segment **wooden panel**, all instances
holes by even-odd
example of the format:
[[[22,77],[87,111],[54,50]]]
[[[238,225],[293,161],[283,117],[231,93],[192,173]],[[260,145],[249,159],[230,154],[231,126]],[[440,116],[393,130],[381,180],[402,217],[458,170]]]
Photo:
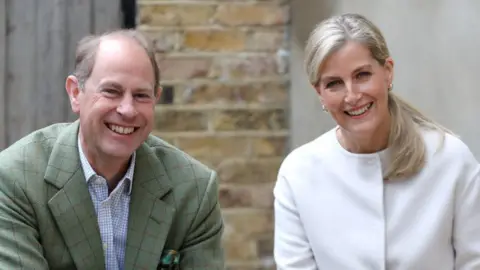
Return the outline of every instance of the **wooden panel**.
[[[6,80],[6,44],[7,34],[6,30],[7,26],[6,0],[0,0],[0,151],[6,147],[7,143],[7,134],[6,115],[7,111],[6,106]]]
[[[89,34],[115,29],[121,27],[120,0],[50,0],[34,1],[0,0],[0,150],[13,143],[29,133],[35,130],[57,122],[73,121],[78,117],[72,113],[65,89],[65,79],[73,71],[76,47],[79,40]]]
[[[121,0],[110,1],[98,0],[93,0],[94,14],[94,20],[93,18],[94,26],[94,33],[101,33],[113,30],[121,27]]]
[[[35,2],[39,3],[36,9],[36,17],[35,68],[36,85],[35,94],[36,98],[30,101],[35,105],[36,112],[34,116],[35,122],[31,129],[37,129],[54,123],[66,121],[66,117],[65,113],[68,103],[67,95],[64,86],[65,79],[69,71],[65,69],[66,41],[67,30],[66,25],[66,6],[64,1],[44,0]]]
[[[66,4],[66,10],[65,14],[69,14],[66,18],[67,22],[66,25],[67,29],[66,44],[67,44],[66,51],[64,56],[65,60],[65,70],[67,70],[69,74],[73,72],[75,59],[75,52],[77,44],[83,37],[92,33],[93,32],[92,13],[92,1],[96,0],[87,0],[79,1],[63,0]],[[68,121],[73,121],[79,117],[73,113],[69,104],[68,105],[65,109],[65,113]]]
[[[6,88],[8,92],[6,101],[8,105],[7,120],[8,143],[10,144],[31,132],[35,126],[35,107],[33,104],[38,97],[36,93],[36,77],[35,73],[36,65],[35,49],[36,25],[36,3],[41,1],[24,1],[8,0],[8,25],[9,33],[7,41],[8,54],[7,55],[7,66],[8,82]],[[42,68],[49,68],[47,66]]]

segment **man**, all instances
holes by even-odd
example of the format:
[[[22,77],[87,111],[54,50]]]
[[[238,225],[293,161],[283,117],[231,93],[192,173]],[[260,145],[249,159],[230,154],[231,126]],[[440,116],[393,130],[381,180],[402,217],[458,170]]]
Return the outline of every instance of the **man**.
[[[221,244],[223,225],[218,201],[216,173],[179,150],[150,134],[154,124],[154,107],[160,95],[159,73],[152,47],[145,37],[133,30],[120,30],[103,35],[85,38],[80,42],[77,50],[75,72],[66,79],[66,88],[73,111],[79,115],[79,120],[68,124],[56,124],[34,132],[0,153],[0,269],[172,269],[224,269],[224,259]]]

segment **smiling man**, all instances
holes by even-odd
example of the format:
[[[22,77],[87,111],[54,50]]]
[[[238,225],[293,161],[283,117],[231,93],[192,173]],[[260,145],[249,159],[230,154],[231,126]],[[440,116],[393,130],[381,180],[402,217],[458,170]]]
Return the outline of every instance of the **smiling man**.
[[[154,124],[154,107],[161,93],[158,68],[151,43],[140,33],[133,30],[121,30],[98,36],[85,37],[77,47],[75,72],[66,79],[66,87],[72,109],[80,118],[73,123],[55,124],[32,133],[0,153],[0,269],[107,269],[224,269],[224,257],[221,242],[223,223],[218,202],[216,173],[181,151],[150,134]]]

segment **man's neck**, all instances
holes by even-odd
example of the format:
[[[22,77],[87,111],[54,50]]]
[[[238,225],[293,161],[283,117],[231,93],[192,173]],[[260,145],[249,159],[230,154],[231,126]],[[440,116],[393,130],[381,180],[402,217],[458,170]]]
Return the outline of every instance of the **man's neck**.
[[[99,175],[106,179],[109,189],[113,190],[117,185],[123,177],[128,170],[131,157],[125,159],[108,156],[108,157],[103,156],[94,149],[91,149],[84,141],[80,136],[80,141],[83,152],[88,162],[97,175]]]
[[[111,157],[107,159],[101,157],[97,155],[90,155],[86,154],[87,159],[90,165],[95,172],[106,179],[108,184],[109,188],[113,190],[124,176],[128,169],[130,159],[124,160],[116,159],[118,160],[113,160]]]

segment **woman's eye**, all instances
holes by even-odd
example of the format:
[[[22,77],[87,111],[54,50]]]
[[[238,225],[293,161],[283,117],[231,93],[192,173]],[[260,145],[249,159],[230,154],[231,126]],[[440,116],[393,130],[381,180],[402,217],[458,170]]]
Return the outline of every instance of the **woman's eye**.
[[[369,72],[363,71],[365,72],[361,72],[357,74],[357,78],[365,78],[370,76],[372,74]]]
[[[336,86],[340,84],[342,82],[338,80],[334,81],[332,81],[326,84],[326,88],[331,88]]]

